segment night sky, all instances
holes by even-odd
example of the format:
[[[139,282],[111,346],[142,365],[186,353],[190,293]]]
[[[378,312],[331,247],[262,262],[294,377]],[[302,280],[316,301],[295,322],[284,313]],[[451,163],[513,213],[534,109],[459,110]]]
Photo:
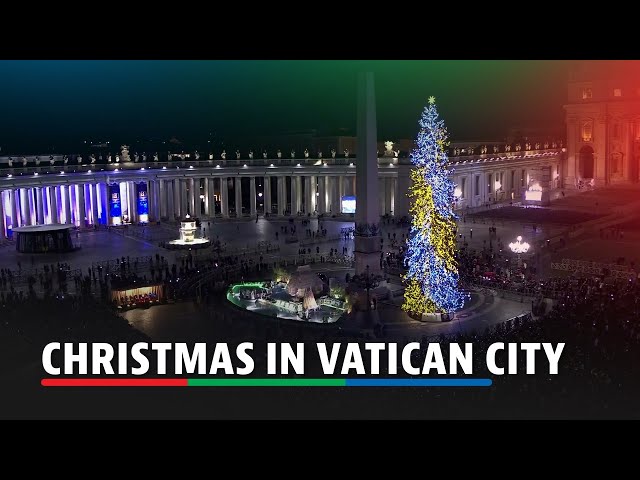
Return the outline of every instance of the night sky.
[[[452,140],[501,140],[513,126],[562,130],[568,62],[558,61],[247,61],[78,61],[0,61],[0,153],[73,152],[86,140],[133,143],[137,140],[165,140],[176,137],[186,145],[201,145],[211,138],[215,146],[234,138],[285,133],[314,129],[321,133],[331,134],[343,129],[349,134],[355,134],[356,72],[366,70],[375,72],[379,139],[415,138],[420,113],[429,95],[435,95]]]

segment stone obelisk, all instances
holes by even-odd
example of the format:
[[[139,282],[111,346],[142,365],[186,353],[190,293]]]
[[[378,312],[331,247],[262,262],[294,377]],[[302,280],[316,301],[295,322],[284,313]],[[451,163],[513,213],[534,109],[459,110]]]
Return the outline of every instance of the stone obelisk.
[[[359,73],[358,82],[357,125],[356,193],[355,260],[355,273],[359,275],[367,272],[367,267],[370,274],[381,274],[380,262],[381,248],[380,248],[378,184],[377,134],[374,80],[373,72]]]

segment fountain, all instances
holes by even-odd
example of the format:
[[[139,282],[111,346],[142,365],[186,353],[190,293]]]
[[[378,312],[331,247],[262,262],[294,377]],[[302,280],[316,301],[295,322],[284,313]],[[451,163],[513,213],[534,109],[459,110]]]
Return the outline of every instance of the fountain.
[[[197,228],[195,220],[191,218],[188,213],[182,221],[181,219],[179,231],[180,239],[169,241],[168,244],[169,248],[207,248],[210,244],[209,240],[202,238],[196,238],[195,236]]]

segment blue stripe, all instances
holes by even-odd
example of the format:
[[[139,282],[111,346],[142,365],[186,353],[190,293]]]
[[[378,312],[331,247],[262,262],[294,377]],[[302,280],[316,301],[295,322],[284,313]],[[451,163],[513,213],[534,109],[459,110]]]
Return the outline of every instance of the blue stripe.
[[[346,387],[488,387],[492,385],[492,380],[487,378],[474,378],[470,379],[458,378],[436,379],[409,379],[405,378],[401,379],[374,379],[346,378]]]

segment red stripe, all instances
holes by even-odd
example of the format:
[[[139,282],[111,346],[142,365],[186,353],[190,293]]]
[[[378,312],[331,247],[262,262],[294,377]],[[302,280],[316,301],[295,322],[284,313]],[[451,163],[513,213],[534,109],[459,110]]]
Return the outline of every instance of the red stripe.
[[[157,379],[141,378],[137,379],[127,378],[89,378],[85,379],[81,378],[45,378],[41,380],[41,385],[46,387],[50,386],[59,387],[81,387],[85,386],[94,387],[184,387],[188,386],[188,382],[187,378]]]

